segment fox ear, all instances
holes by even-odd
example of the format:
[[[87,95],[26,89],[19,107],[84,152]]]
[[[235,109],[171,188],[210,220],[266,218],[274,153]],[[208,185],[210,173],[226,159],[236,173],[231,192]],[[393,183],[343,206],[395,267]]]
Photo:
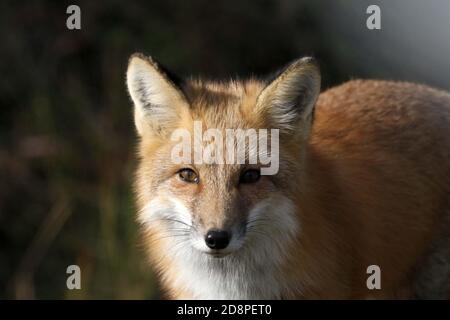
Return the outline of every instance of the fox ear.
[[[299,132],[305,136],[307,135],[312,121],[314,106],[320,91],[320,84],[321,80],[319,68],[315,60],[309,57],[295,60],[283,70],[265,87],[257,98],[256,107],[258,113],[264,113],[264,116],[269,118],[271,122],[281,130],[291,132]]]
[[[142,136],[148,133],[159,134],[176,122],[187,108],[187,102],[181,90],[175,83],[174,79],[169,76],[169,74],[150,57],[146,57],[141,54],[133,54],[129,61],[127,72],[127,87],[134,104],[135,123],[138,133]]]

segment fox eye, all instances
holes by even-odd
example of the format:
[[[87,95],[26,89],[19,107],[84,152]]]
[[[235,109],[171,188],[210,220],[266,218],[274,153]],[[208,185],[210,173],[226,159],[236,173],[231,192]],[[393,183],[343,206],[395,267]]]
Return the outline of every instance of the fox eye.
[[[199,178],[197,174],[191,169],[187,168],[184,168],[180,170],[179,169],[178,174],[179,178],[185,182],[190,183],[197,183],[199,182]]]
[[[249,169],[251,170],[247,170],[242,174],[241,174],[239,182],[242,183],[247,183],[245,184],[253,183],[257,182],[260,178],[261,174],[259,169]]]

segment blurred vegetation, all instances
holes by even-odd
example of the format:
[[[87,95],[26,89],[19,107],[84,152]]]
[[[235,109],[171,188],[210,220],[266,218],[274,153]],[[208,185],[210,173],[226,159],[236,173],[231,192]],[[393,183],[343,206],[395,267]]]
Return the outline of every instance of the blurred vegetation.
[[[150,54],[181,75],[204,75],[218,77],[265,75],[299,56],[313,54],[320,60],[324,88],[342,82],[353,76],[372,76],[394,78],[395,70],[386,65],[375,68],[362,59],[363,53],[354,52],[359,39],[338,35],[327,18],[333,15],[331,2],[301,1],[155,1],[127,2],[113,1],[3,1],[0,5],[0,36],[2,40],[0,51],[0,243],[0,298],[75,298],[79,299],[106,298],[140,299],[160,297],[154,276],[147,265],[144,251],[139,243],[133,198],[132,181],[136,161],[134,155],[136,141],[132,116],[132,106],[126,92],[124,76],[129,55],[136,51]],[[77,263],[82,269],[82,290],[66,290],[66,267]],[[78,4],[81,8],[82,29],[74,32],[66,28],[66,9],[69,4]],[[364,1],[360,6],[361,23],[365,23]],[[410,79],[420,79],[420,75],[411,72]],[[336,1],[343,7],[348,6],[342,1]]]

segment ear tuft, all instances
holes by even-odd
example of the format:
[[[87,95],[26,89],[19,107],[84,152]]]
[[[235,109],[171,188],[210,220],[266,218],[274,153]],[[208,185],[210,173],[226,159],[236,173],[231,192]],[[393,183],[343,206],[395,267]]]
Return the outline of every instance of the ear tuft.
[[[268,84],[260,94],[257,100],[257,111],[268,116],[273,124],[283,131],[300,131],[306,134],[309,129],[312,119],[314,106],[320,91],[320,83],[321,81],[319,68],[315,58],[307,57],[295,61],[289,65],[278,74],[275,79]]]
[[[147,133],[161,133],[163,129],[179,119],[181,108],[186,108],[186,101],[180,88],[176,86],[167,74],[151,57],[147,57],[139,53],[131,55],[129,62],[127,72],[127,84],[129,93],[135,105],[135,123],[139,134],[143,135]]]

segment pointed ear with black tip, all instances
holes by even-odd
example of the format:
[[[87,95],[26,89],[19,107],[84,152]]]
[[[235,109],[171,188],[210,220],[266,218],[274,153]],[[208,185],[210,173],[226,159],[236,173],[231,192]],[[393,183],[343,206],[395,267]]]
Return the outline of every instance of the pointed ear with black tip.
[[[182,91],[162,68],[151,57],[147,57],[141,54],[133,54],[129,61],[127,72],[127,87],[134,104],[135,125],[140,136],[160,134],[166,133],[166,129],[170,128],[178,122],[188,110],[188,104]]]
[[[308,57],[294,61],[278,74],[278,76],[265,87],[257,98],[256,109],[259,115],[269,119],[272,127],[279,128],[281,132],[297,133],[306,138],[308,136],[313,116],[313,112],[316,101],[320,92],[320,85],[321,79],[318,65],[314,59]]]

